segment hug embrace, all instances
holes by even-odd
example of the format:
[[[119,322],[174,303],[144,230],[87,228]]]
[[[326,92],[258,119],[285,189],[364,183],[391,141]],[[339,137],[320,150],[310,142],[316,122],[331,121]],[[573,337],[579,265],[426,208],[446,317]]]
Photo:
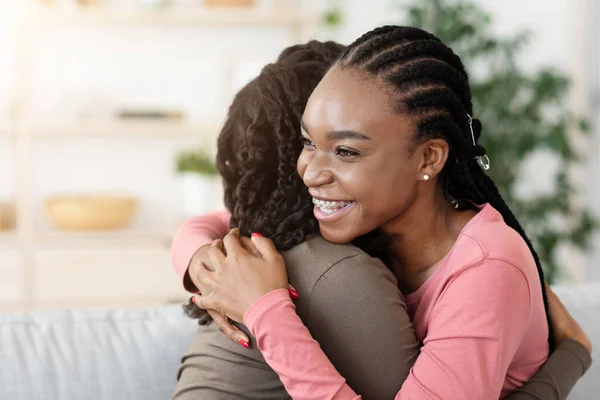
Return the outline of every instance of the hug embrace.
[[[268,65],[235,96],[218,141],[217,165],[225,188],[225,211],[192,218],[181,227],[172,243],[173,263],[187,290],[196,294],[185,310],[201,320],[197,336],[182,360],[175,399],[339,399],[566,399],[569,391],[591,364],[589,340],[545,283],[541,263],[528,237],[486,173],[491,164],[479,142],[483,129],[472,104],[468,76],[459,57],[435,36],[415,27],[385,26],[366,33],[349,46],[314,41],[285,49],[275,63]]]

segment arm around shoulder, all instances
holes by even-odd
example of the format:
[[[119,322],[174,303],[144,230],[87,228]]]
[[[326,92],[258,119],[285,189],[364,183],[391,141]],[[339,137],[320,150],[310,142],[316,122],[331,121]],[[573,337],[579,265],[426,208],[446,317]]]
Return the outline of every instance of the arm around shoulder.
[[[536,374],[522,387],[518,389],[505,398],[508,400],[565,400],[574,386],[591,365],[591,356],[587,349],[581,344],[575,341],[567,339],[561,342],[550,356],[548,360]]]

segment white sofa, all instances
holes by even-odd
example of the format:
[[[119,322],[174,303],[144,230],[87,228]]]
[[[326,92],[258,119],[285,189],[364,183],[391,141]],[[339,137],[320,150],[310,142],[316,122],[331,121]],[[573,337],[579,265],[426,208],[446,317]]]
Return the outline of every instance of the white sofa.
[[[0,315],[0,400],[164,400],[170,398],[174,388],[179,360],[195,333],[195,322],[184,317],[179,306],[167,306],[159,308],[131,311],[69,311]],[[600,282],[585,285],[556,287],[558,294],[594,342],[594,357],[597,361],[573,390],[569,399],[578,400],[600,399]]]

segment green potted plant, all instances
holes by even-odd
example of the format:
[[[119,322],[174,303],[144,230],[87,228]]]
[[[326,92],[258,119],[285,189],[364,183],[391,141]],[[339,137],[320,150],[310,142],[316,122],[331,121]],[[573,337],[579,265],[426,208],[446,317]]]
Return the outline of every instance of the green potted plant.
[[[551,283],[560,276],[558,252],[561,247],[585,250],[590,247],[590,238],[598,226],[598,220],[588,209],[575,207],[574,197],[580,189],[568,178],[567,171],[579,161],[580,157],[570,138],[574,132],[587,132],[588,122],[578,117],[568,107],[569,78],[556,68],[544,67],[527,72],[518,61],[527,50],[529,34],[526,30],[507,37],[497,36],[492,29],[492,16],[476,2],[469,0],[410,0],[407,4],[404,0],[397,3],[400,10],[405,11],[408,17],[401,24],[420,27],[433,33],[457,52],[470,71],[479,70],[479,74],[470,76],[475,115],[483,121],[484,131],[481,140],[491,161],[490,175],[496,183],[500,192],[527,232],[535,247],[545,269],[547,282]],[[546,192],[535,192],[521,178],[527,159],[541,153],[552,156],[558,166],[557,171],[550,178],[554,184]]]
[[[218,183],[216,179],[218,172],[211,156],[201,150],[182,151],[177,157],[176,168],[178,173],[182,195],[185,217],[190,216],[197,215],[208,212],[214,209],[216,205],[215,193],[218,192],[216,187]]]

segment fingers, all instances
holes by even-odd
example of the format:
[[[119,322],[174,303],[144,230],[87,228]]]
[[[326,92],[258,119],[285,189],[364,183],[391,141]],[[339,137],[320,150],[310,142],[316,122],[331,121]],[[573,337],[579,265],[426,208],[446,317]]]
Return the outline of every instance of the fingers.
[[[233,341],[246,348],[250,348],[250,341],[247,335],[238,328],[232,324],[221,309],[217,301],[210,295],[205,296],[201,295],[192,296],[192,301],[200,308],[207,310],[209,314],[217,324],[217,325],[222,332]]]
[[[256,257],[262,258],[262,257],[260,253],[256,248],[252,242],[250,238],[243,236],[239,238],[241,239],[240,240],[243,248],[251,254]]]
[[[263,258],[268,261],[273,261],[283,256],[279,253],[271,240],[264,237],[259,233],[253,233],[251,239],[252,247],[255,251],[254,255],[259,256]],[[290,297],[294,300],[298,300],[300,296],[297,290],[290,284],[288,284],[288,290]]]
[[[244,249],[240,240],[239,229],[234,228],[224,237],[223,242],[226,254],[231,254],[242,251]]]
[[[215,240],[210,246],[208,250],[208,254],[209,260],[213,267],[215,271],[221,267],[222,267],[226,257],[222,247],[222,240]]]
[[[298,292],[294,287],[293,285],[289,284],[288,285],[288,291],[292,300],[297,300],[301,297],[300,296]]]
[[[276,259],[281,257],[280,253],[278,252],[273,243],[270,239],[266,238],[259,233],[253,233],[251,238],[252,242],[263,258],[268,261]]]
[[[211,293],[214,286],[214,272],[205,267],[205,263],[201,263],[203,264],[197,265],[193,268],[190,268],[188,272],[192,281],[198,290],[203,294],[207,295]]]
[[[208,295],[200,295],[200,294],[192,297],[192,301],[200,308],[205,310],[216,311],[219,313],[221,313],[219,309],[217,308],[217,304],[214,298],[210,294]]]
[[[232,324],[230,320],[227,317],[212,310],[208,310],[209,314],[215,322],[221,331],[223,333],[234,342],[240,345],[245,348],[250,348],[250,342],[248,336],[236,326]]]
[[[209,244],[202,246],[194,255],[192,260],[196,261],[198,263],[206,269],[210,271],[214,271],[214,268],[208,256],[208,251],[210,248],[210,244]]]

